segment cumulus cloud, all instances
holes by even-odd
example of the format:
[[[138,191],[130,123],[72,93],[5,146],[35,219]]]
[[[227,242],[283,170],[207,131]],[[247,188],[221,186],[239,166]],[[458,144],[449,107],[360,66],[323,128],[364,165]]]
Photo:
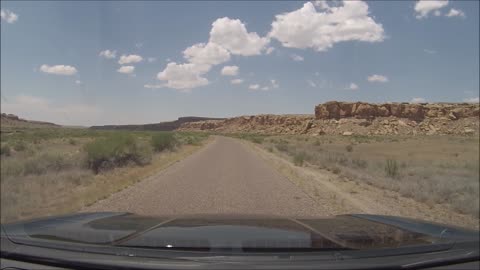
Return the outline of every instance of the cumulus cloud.
[[[122,55],[119,60],[118,63],[122,65],[127,64],[137,63],[142,61],[143,59],[140,55],[136,55],[132,54],[133,55]]]
[[[265,52],[267,55],[272,54],[270,53],[274,52],[275,48],[273,47],[268,47]]]
[[[464,99],[464,102],[471,103],[478,103],[480,102],[479,97],[475,97],[471,98],[468,98]]]
[[[304,61],[304,58],[301,56],[296,54],[292,54],[289,56],[293,59],[291,60],[298,61]]]
[[[234,79],[230,81],[232,85],[233,84],[239,84],[243,83],[243,79]]]
[[[134,72],[135,68],[134,66],[121,66],[117,71],[117,72],[125,74],[132,74]]]
[[[11,11],[7,9],[2,9],[0,10],[0,14],[1,20],[2,20],[10,24],[11,24],[17,21],[18,19],[18,15]]]
[[[212,28],[210,32],[210,41],[217,44],[226,49],[233,54],[246,56],[257,55],[261,54],[261,52],[269,42],[269,38],[261,37],[255,32],[248,32],[244,23],[237,19],[231,19],[227,17],[223,17],[218,19],[212,23]]]
[[[202,65],[197,65],[192,63],[178,64],[174,62],[170,62],[167,66],[163,71],[157,74],[157,79],[164,81],[168,81],[163,85],[166,87],[176,89],[189,89],[202,86],[209,84],[209,81],[205,78],[201,76],[206,73],[210,69]]]
[[[78,85],[82,84],[82,81],[78,80],[75,80],[75,84],[79,84]]]
[[[209,83],[208,79],[203,76],[210,70],[212,66],[221,64],[230,60],[231,55],[240,55],[247,56],[260,54],[269,42],[267,38],[259,37],[257,33],[253,32],[248,32],[244,24],[239,20],[226,17],[215,20],[212,24],[208,43],[198,43],[191,46],[183,51],[183,55],[187,62],[183,64],[178,64],[174,62],[170,62],[164,70],[157,74],[159,80],[167,81],[163,86],[176,89],[188,89],[203,86]],[[222,71],[222,75],[228,75],[235,76],[238,72],[238,66],[236,72],[230,68]]]
[[[45,73],[59,75],[63,75],[68,76],[73,75],[77,73],[77,69],[75,67],[67,65],[60,65],[50,66],[45,64],[40,66],[40,71]]]
[[[227,76],[234,76],[238,75],[239,71],[239,67],[237,66],[226,66],[222,68],[221,73],[222,75]]]
[[[435,16],[440,16],[441,14],[440,9],[448,5],[448,0],[420,0],[416,2],[414,9],[416,14],[416,18],[419,19],[428,17],[429,13],[434,13]]]
[[[325,51],[332,47],[335,43],[348,41],[381,42],[385,39],[383,26],[370,17],[367,3],[360,1],[343,1],[341,6],[331,6],[326,2],[318,2],[320,12],[317,11],[314,5],[310,2],[305,3],[302,8],[291,12],[277,15],[272,23],[272,28],[268,36],[279,40],[283,46],[291,48],[312,48],[318,51]]]
[[[415,97],[413,98],[412,98],[410,102],[413,103],[426,103],[426,99],[421,97]]]
[[[311,80],[307,80],[308,85],[311,87],[315,88],[317,86],[316,83]]]
[[[145,83],[144,88],[153,89],[157,89],[166,87],[164,85],[152,84],[146,84]]]
[[[48,121],[59,124],[76,125],[92,125],[95,120],[100,116],[102,110],[92,105],[78,103],[68,104],[61,102],[56,103],[52,100],[40,97],[29,95],[21,94],[16,96],[15,96],[7,102],[2,99],[1,106],[2,112],[6,112],[16,114],[23,118],[34,120]]]
[[[456,9],[452,8],[451,8],[449,12],[444,16],[449,17],[465,17],[465,13],[461,10]]]
[[[386,76],[375,74],[372,75],[367,77],[367,80],[370,82],[376,82],[385,83],[389,81],[389,80]]]
[[[107,50],[109,49],[102,51],[99,53],[99,56],[103,57],[107,59],[112,59],[116,58],[116,52],[117,54],[116,50]]]
[[[278,83],[275,79],[271,79],[270,81],[272,88],[279,88],[279,84]]]
[[[247,87],[251,90],[256,90],[260,89],[260,85],[258,84],[252,84]]]
[[[357,90],[359,88],[357,84],[353,83],[349,83],[351,84],[344,89],[351,90]]]
[[[210,42],[206,44],[204,43],[199,43],[185,49],[183,53],[185,58],[191,63],[202,65],[215,65],[223,63],[230,59],[230,53],[224,48],[215,43]]]

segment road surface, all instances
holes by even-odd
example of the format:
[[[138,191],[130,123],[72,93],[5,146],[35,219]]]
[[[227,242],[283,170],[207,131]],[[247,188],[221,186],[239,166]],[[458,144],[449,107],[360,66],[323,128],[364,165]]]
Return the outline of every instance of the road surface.
[[[235,139],[224,137],[215,137],[214,141],[199,151],[153,176],[88,207],[83,211],[124,211],[147,215],[204,214],[258,214],[288,216],[320,216],[328,214],[310,197],[291,182],[273,169],[248,146]]]

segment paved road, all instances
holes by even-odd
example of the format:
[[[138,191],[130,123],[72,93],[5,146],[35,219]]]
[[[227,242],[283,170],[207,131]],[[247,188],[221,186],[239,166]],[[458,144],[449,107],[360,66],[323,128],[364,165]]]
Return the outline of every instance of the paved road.
[[[216,137],[214,141],[199,151],[159,173],[107,198],[83,210],[86,211],[126,211],[140,214],[153,215],[192,214],[266,214],[288,216],[314,216],[325,215],[312,199],[287,179],[273,169],[251,149],[239,141],[231,138],[221,137]]]

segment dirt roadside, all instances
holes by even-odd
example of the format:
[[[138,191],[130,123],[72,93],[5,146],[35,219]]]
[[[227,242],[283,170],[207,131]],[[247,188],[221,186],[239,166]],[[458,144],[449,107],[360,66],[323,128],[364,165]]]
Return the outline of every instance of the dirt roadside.
[[[371,185],[359,183],[338,175],[326,170],[313,168],[308,166],[300,167],[293,165],[291,161],[278,156],[251,142],[243,141],[243,143],[249,146],[250,151],[254,152],[268,163],[274,168],[326,209],[330,215],[354,213],[361,213],[402,216],[455,225],[462,226],[470,228],[479,229],[479,219],[473,217],[469,215],[456,213],[440,205],[431,206],[402,196],[397,192],[382,189]]]

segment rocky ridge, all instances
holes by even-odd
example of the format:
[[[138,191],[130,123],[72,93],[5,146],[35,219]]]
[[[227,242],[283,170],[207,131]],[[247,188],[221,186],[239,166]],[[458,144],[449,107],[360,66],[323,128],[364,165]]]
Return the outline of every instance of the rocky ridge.
[[[181,125],[178,130],[191,131],[210,131],[224,133],[239,133],[243,132],[265,134],[280,134],[343,135],[347,136],[352,135],[426,135],[445,134],[468,135],[479,133],[479,104],[455,103],[416,104],[404,103],[396,103],[376,104],[360,102],[341,102],[333,101],[315,106],[315,115],[260,115],[235,117],[222,120],[213,120],[185,123]]]

